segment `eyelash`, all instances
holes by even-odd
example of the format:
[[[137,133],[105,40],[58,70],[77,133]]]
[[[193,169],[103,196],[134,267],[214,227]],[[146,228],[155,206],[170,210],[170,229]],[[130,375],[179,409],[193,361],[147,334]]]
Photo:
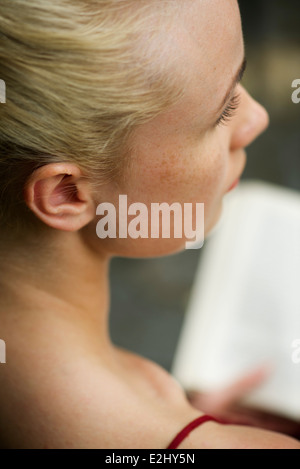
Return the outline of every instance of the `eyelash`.
[[[216,124],[217,126],[221,125],[225,125],[232,119],[236,112],[239,106],[240,102],[240,96],[241,95],[237,94],[233,96],[233,97],[218,120]]]

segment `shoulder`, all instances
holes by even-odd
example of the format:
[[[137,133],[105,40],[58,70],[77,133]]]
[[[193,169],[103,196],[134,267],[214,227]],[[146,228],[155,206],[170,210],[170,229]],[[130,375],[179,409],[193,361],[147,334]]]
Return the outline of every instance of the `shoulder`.
[[[140,386],[144,387],[145,392],[154,392],[159,399],[168,399],[168,402],[175,404],[180,403],[186,400],[186,395],[182,387],[175,379],[172,375],[159,365],[150,360],[123,349],[119,348],[115,348],[119,360],[126,371],[124,378],[129,378],[132,383],[134,379]]]
[[[97,361],[78,356],[64,357],[60,355],[54,363],[44,359],[42,367],[40,358],[29,367],[18,368],[20,381],[17,393],[15,388],[16,376],[11,380],[6,380],[8,385],[5,392],[5,405],[0,406],[0,423],[5,421],[8,429],[6,441],[1,443],[6,447],[12,448],[111,449],[165,449],[182,428],[201,414],[189,404],[182,389],[168,373],[156,364],[128,352],[118,350],[114,359],[106,365]],[[240,427],[224,426],[209,422],[194,430],[179,447],[185,449],[220,448],[298,448],[293,441],[285,437]]]
[[[160,423],[160,427],[163,433],[155,432],[155,437],[153,430],[156,426],[151,427],[151,419],[148,420],[149,426],[146,432],[150,435],[152,442],[158,441],[157,436],[161,439],[157,448],[166,447],[179,432],[192,421],[202,414],[187,402],[186,395],[181,386],[174,380],[172,376],[158,365],[150,361],[122,349],[118,349],[119,357],[127,371],[131,367],[139,376],[143,398],[148,394],[150,412],[156,415],[156,421]],[[263,449],[300,449],[300,442],[285,435],[250,427],[233,425],[222,425],[215,422],[206,422],[191,432],[187,438],[180,445],[181,449]],[[152,407],[150,402],[152,395],[156,400],[156,405]],[[146,419],[147,412],[145,408],[143,413]]]

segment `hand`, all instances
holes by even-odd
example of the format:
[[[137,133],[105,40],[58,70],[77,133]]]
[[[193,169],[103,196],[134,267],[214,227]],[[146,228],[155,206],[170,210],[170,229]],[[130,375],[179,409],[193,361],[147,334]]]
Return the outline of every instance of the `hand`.
[[[253,372],[242,378],[232,385],[225,389],[209,393],[203,393],[191,390],[187,392],[187,398],[193,406],[205,413],[216,417],[226,422],[238,425],[248,425],[282,433],[292,436],[300,440],[300,423],[281,416],[269,413],[262,410],[251,408],[241,404],[240,401],[250,391],[259,385],[266,379],[270,372],[269,368],[263,367]]]

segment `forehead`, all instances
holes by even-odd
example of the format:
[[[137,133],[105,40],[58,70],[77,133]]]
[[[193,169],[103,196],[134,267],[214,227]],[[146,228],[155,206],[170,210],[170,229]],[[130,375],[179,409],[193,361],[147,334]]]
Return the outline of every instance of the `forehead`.
[[[166,124],[163,128],[168,129],[168,125],[173,126],[177,124],[181,130],[185,130],[185,125],[194,126],[203,124],[217,112],[232,81],[240,66],[244,56],[244,47],[239,8],[236,0],[186,0],[176,23],[176,31],[169,32],[173,35],[172,47],[169,52],[177,55],[177,72],[185,86],[185,94],[183,99],[161,117],[165,122],[156,122],[159,126]]]

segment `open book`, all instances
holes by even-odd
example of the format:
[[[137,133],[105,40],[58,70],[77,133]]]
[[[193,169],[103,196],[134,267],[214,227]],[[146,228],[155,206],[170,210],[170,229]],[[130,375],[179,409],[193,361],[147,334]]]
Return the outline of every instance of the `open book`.
[[[204,245],[181,335],[175,356],[172,373],[185,389],[198,389],[204,392],[229,385],[261,365],[270,364],[273,370],[268,381],[244,399],[246,404],[294,419],[300,419],[300,193],[265,183],[252,181],[241,183],[237,189],[225,197],[223,216],[219,224]]]

